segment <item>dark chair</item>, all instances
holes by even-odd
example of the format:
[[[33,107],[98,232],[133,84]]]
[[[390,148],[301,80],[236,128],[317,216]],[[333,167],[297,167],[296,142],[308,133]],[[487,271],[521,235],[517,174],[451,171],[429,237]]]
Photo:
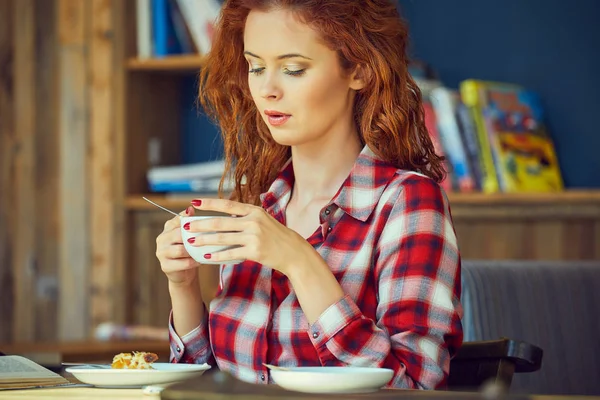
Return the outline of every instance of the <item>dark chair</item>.
[[[450,390],[472,391],[481,389],[485,383],[496,383],[506,390],[510,387],[514,373],[532,372],[540,369],[543,353],[542,349],[531,344],[506,338],[496,340],[472,342],[465,342],[451,362],[448,384]]]

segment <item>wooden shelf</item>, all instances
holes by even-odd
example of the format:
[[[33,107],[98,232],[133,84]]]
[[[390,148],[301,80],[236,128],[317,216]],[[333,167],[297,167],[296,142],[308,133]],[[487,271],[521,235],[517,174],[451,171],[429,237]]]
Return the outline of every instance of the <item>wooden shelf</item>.
[[[170,71],[177,72],[194,72],[200,70],[204,63],[204,57],[196,54],[191,55],[185,55],[171,56],[163,58],[152,58],[146,59],[132,58],[127,60],[126,65],[127,69],[131,71],[161,71],[166,72]]]
[[[473,193],[449,193],[449,198],[452,206],[487,206],[496,205],[500,206],[513,205],[572,205],[596,203],[600,204],[600,190],[569,190],[558,193],[501,193],[495,194]],[[182,210],[189,205],[190,201],[195,198],[210,197],[217,197],[215,193],[210,194],[189,194],[189,196],[181,195],[180,197],[170,198],[163,195],[149,194],[132,195],[126,198],[125,206],[129,210],[148,210],[155,209],[155,207],[142,199],[142,195],[174,211],[178,210]]]
[[[494,194],[474,193],[449,193],[449,197],[451,204],[469,205],[492,205],[496,204],[501,205],[505,205],[516,204],[520,205],[533,204],[555,204],[553,205],[566,204],[573,205],[587,203],[598,203],[600,206],[600,190],[567,190],[563,192],[551,193],[498,193]]]

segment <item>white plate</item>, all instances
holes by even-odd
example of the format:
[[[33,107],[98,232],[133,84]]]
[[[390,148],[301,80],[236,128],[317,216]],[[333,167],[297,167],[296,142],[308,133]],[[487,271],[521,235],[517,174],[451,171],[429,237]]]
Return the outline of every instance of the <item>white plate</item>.
[[[346,367],[290,367],[287,371],[271,369],[270,373],[276,384],[287,390],[310,393],[364,393],[376,391],[386,385],[393,378],[393,370],[380,368]]]
[[[121,388],[126,387],[140,387],[144,385],[161,384],[177,382],[202,375],[207,370],[211,368],[209,364],[183,364],[161,363],[152,363],[154,369],[150,370],[126,369],[98,368],[83,366],[79,366],[66,368],[66,372],[73,374],[75,378],[82,382],[96,386]]]

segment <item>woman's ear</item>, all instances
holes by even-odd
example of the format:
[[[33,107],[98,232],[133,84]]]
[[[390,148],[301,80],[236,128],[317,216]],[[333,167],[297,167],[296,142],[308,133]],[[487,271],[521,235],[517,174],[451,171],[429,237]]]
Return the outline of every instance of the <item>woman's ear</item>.
[[[350,84],[350,88],[354,90],[359,91],[365,87],[369,77],[369,71],[362,66],[361,65],[357,65],[351,75]]]

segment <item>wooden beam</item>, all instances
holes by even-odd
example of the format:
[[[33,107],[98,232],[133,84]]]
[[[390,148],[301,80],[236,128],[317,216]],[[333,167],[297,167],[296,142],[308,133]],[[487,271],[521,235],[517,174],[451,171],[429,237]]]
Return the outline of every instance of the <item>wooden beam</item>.
[[[37,198],[43,210],[43,218],[37,218],[36,238],[37,266],[35,288],[35,313],[36,317],[35,340],[52,341],[57,339],[58,287],[58,272],[60,211],[59,202],[59,147],[57,130],[58,126],[57,58],[56,0],[35,0],[36,36],[36,66],[35,70],[36,100],[36,183]]]
[[[12,230],[14,226],[13,217],[14,198],[13,194],[14,168],[14,119],[13,62],[14,54],[13,31],[13,0],[0,0],[0,314],[1,318],[0,329],[0,343],[12,341],[13,313],[13,293],[14,287],[12,269],[13,256],[12,251],[13,242]]]
[[[113,167],[116,172],[113,176],[113,197],[115,204],[113,211],[113,230],[112,234],[114,238],[113,257],[114,269],[113,283],[114,291],[113,295],[114,309],[114,321],[122,324],[129,321],[128,310],[132,309],[127,304],[130,287],[129,276],[125,261],[126,253],[126,245],[128,238],[126,234],[129,218],[124,205],[126,181],[125,162],[126,152],[125,148],[127,135],[126,124],[126,75],[123,65],[126,54],[127,41],[135,40],[126,34],[126,27],[131,27],[127,23],[129,14],[127,7],[135,7],[134,2],[113,1],[112,6],[113,28],[113,53],[112,78],[114,95],[113,104],[113,112],[115,139],[113,143]]]
[[[13,337],[21,341],[34,339],[35,314],[34,303],[30,300],[34,289],[37,258],[35,240],[37,234],[36,221],[40,214],[36,212],[35,163],[36,95],[35,90],[35,6],[34,0],[19,0],[14,6],[14,34],[15,56],[14,68],[15,130],[16,148],[14,189],[15,193],[15,202],[13,210],[16,216],[15,224],[11,227],[14,234],[13,247],[15,251],[13,262],[14,288],[14,318]]]
[[[87,85],[88,81],[88,64],[86,42],[86,19],[89,0],[59,0],[57,13],[59,32],[59,73],[60,89],[59,102],[61,106],[59,118],[60,168],[60,193],[61,215],[59,270],[60,274],[59,309],[59,340],[74,340],[87,338],[89,323],[88,305],[89,293],[88,269],[90,264],[90,252],[88,210],[89,192],[87,175],[88,129],[88,116],[89,106]]]
[[[113,278],[115,274],[115,196],[113,183],[115,175],[123,171],[115,171],[114,154],[115,130],[113,102],[114,98],[113,71],[113,43],[114,37],[112,12],[113,0],[91,0],[91,14],[90,59],[90,155],[91,194],[90,199],[92,264],[91,265],[91,286],[90,311],[92,328],[100,323],[114,320],[114,311],[119,304],[115,304],[115,296],[116,292]]]

